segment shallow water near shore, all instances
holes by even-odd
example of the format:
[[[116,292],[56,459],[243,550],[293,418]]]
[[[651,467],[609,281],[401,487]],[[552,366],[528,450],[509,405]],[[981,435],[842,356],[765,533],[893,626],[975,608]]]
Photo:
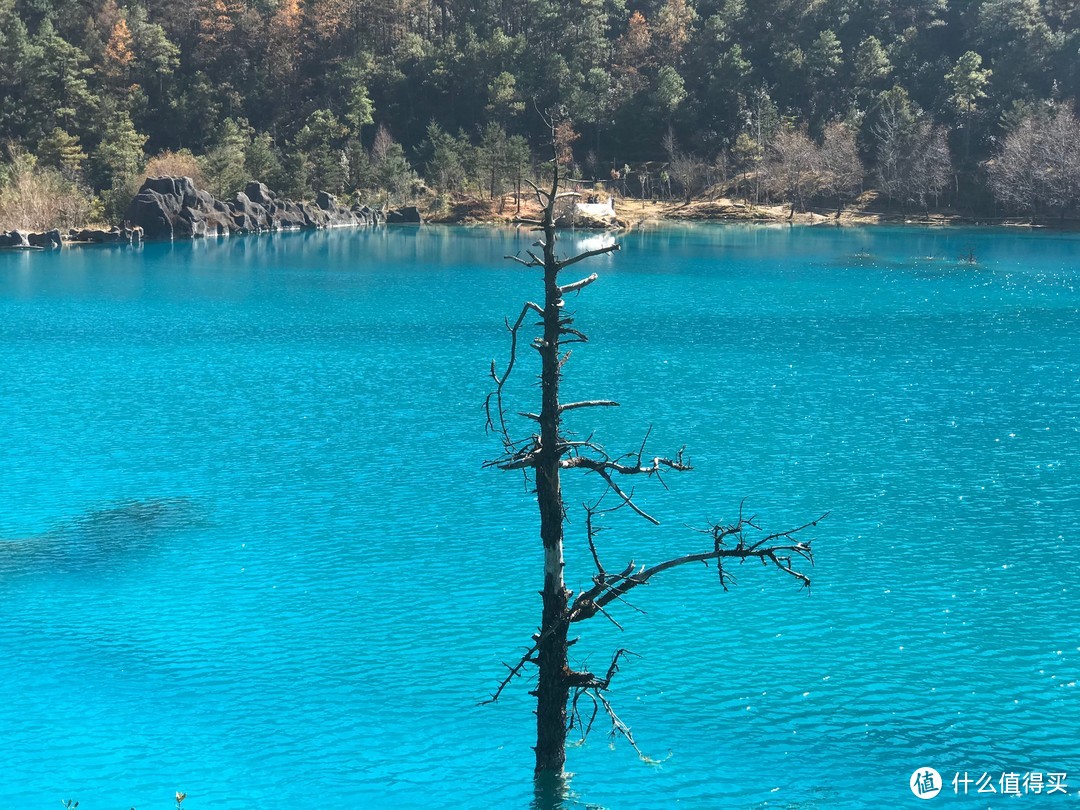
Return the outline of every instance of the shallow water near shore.
[[[6,486],[0,509],[0,808],[50,808],[71,797],[84,809],[170,807],[174,790],[188,793],[184,808],[528,807],[533,797],[529,683],[515,683],[496,706],[477,707],[524,648],[540,617],[541,560],[534,501],[518,475],[480,469],[499,447],[483,430],[488,364],[509,346],[502,320],[542,293],[536,273],[502,258],[534,240],[526,231],[430,226],[289,234],[38,254],[0,253],[0,453]],[[566,368],[565,397],[619,399],[620,409],[568,413],[567,425],[620,451],[636,451],[647,428],[654,452],[686,448],[695,471],[637,487],[641,504],[663,522],[657,529],[623,511],[606,517],[600,552],[608,569],[660,560],[702,545],[692,528],[736,517],[741,500],[766,528],[789,528],[830,511],[813,533],[817,559],[810,596],[780,572],[745,564],[725,594],[711,569],[685,567],[659,577],[616,614],[623,632],[599,617],[581,628],[576,660],[602,671],[618,646],[634,651],[609,696],[653,765],[619,741],[610,749],[602,721],[586,743],[569,749],[569,808],[922,806],[907,785],[914,769],[933,766],[948,782],[938,802],[953,802],[953,773],[1067,772],[1068,796],[1024,796],[1023,804],[1077,803],[1080,770],[1080,235],[1009,230],[670,225],[624,235],[621,252],[574,267],[601,280],[567,304],[592,342],[576,348]],[[593,573],[578,504],[600,493],[596,481],[567,476],[567,581],[578,591]],[[512,410],[537,408],[531,352],[521,355]],[[605,236],[565,236],[564,252],[604,245]],[[970,788],[966,805],[1004,802]]]

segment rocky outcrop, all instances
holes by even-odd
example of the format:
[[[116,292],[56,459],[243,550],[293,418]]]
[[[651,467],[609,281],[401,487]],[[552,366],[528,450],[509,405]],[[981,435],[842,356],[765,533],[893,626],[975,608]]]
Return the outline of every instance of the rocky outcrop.
[[[23,248],[28,248],[32,246],[29,240],[30,234],[24,231],[17,230],[13,230],[9,232],[0,232],[0,247]]]
[[[386,217],[384,212],[380,209],[373,209],[365,205],[354,204],[351,209],[352,213],[356,216],[361,218],[370,224],[374,225],[386,223]]]
[[[125,213],[125,221],[144,230],[147,239],[178,239],[290,229],[314,229],[377,224],[379,219],[371,209],[355,206],[351,209],[339,204],[331,194],[321,191],[313,203],[279,199],[264,183],[252,182],[230,202],[224,202],[216,199],[206,191],[197,189],[190,177],[167,177],[147,178]]]
[[[48,249],[59,249],[63,247],[63,241],[61,233],[57,228],[43,233],[31,233],[27,235],[27,239],[30,245]]]
[[[0,248],[29,249],[33,248],[48,249],[59,249],[63,247],[65,238],[57,228],[49,231],[39,233],[16,230],[8,232],[0,232]]]
[[[134,227],[141,227],[147,239],[184,239],[230,233],[234,230],[232,212],[228,206],[215,198],[208,192],[196,188],[192,180],[186,177],[159,177],[146,179],[125,213],[125,221]]]
[[[386,222],[389,224],[421,224],[423,220],[419,210],[414,206],[407,206],[401,208],[389,210],[386,214]]]
[[[72,229],[67,236],[68,242],[102,244],[136,244],[142,241],[144,233],[142,227],[128,228],[114,228],[109,230],[97,229],[84,229],[78,230]]]

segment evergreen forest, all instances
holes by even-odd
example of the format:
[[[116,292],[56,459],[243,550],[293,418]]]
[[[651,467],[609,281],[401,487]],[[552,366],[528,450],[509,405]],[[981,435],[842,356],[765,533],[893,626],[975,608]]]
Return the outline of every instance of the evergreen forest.
[[[38,204],[64,222],[117,219],[145,175],[187,174],[220,198],[236,194],[252,178],[296,199],[322,190],[398,204],[422,194],[493,199],[515,188],[551,151],[542,111],[559,110],[569,124],[564,134],[574,177],[605,181],[625,196],[692,198],[712,188],[753,201],[842,207],[868,188],[878,191],[883,205],[914,211],[948,206],[978,214],[1071,217],[1080,199],[1080,129],[1073,104],[1080,93],[1080,2],[1073,0],[326,0],[0,0],[0,216]]]

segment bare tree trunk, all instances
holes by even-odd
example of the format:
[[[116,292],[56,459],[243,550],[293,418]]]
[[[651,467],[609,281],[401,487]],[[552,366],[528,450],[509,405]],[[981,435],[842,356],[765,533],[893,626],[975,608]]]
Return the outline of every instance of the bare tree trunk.
[[[567,732],[566,708],[569,696],[567,646],[569,594],[564,583],[563,538],[563,506],[561,490],[559,440],[560,418],[559,385],[561,373],[559,359],[560,321],[562,301],[557,281],[558,265],[555,253],[556,236],[552,216],[546,214],[543,225],[545,235],[544,246],[545,298],[543,320],[543,341],[539,350],[541,357],[541,380],[540,447],[536,461],[536,486],[541,525],[540,531],[544,550],[544,585],[542,593],[543,608],[538,652],[536,772],[561,772],[565,761],[565,743]],[[558,183],[557,166],[549,207],[553,207]]]
[[[710,539],[703,551],[679,556],[651,566],[637,566],[632,560],[619,574],[604,570],[596,547],[593,517],[625,507],[654,524],[659,522],[633,501],[633,490],[626,491],[615,479],[630,476],[661,479],[661,473],[690,471],[681,449],[674,458],[645,455],[647,435],[636,452],[613,456],[591,439],[582,440],[561,435],[562,412],[619,406],[614,400],[598,399],[560,402],[561,370],[569,356],[563,345],[588,342],[587,335],[572,327],[573,315],[564,309],[564,299],[597,281],[597,273],[560,285],[559,272],[583,260],[620,250],[618,242],[560,259],[556,253],[555,207],[558,200],[580,196],[575,192],[559,192],[559,165],[556,159],[550,193],[529,182],[543,208],[542,219],[519,219],[544,234],[532,247],[542,247],[543,255],[526,248],[527,257],[507,256],[527,267],[544,269],[544,304],[526,300],[515,323],[506,322],[511,338],[509,361],[500,376],[493,361],[490,374],[496,386],[485,401],[488,428],[502,436],[503,455],[484,466],[524,472],[535,481],[544,563],[541,623],[528,650],[514,665],[505,664],[508,672],[486,703],[495,703],[505,688],[529,666],[537,667],[536,710],[535,782],[538,807],[557,806],[565,789],[566,738],[573,727],[585,738],[601,709],[612,722],[612,736],[621,735],[640,753],[629,728],[617,715],[606,695],[622,661],[634,654],[622,647],[615,652],[604,676],[584,668],[575,672],[569,661],[569,626],[600,614],[622,628],[607,610],[613,601],[623,604],[627,593],[663,571],[682,565],[713,562],[723,590],[733,581],[723,561],[753,559],[772,565],[809,587],[809,577],[792,567],[792,557],[812,562],[811,546],[792,537],[817,522],[750,540],[747,529],[762,530],[741,511],[736,524],[716,524],[699,531]],[[560,475],[563,468],[595,473],[619,504],[601,511],[599,501],[586,508],[586,537],[596,568],[592,586],[573,597],[565,584],[563,551],[565,514]],[[527,319],[541,316],[542,336],[532,343],[541,356],[541,412],[520,414],[534,425],[527,439],[514,439],[507,425],[504,386],[517,361],[519,331]],[[584,698],[593,704],[593,715],[587,720],[578,702]]]

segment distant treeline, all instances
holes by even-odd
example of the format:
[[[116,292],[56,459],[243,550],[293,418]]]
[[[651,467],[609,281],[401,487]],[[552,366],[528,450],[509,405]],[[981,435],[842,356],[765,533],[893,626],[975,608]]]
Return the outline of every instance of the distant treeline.
[[[191,173],[218,196],[229,196],[255,177],[290,197],[357,190],[397,200],[426,190],[495,197],[519,184],[547,154],[541,110],[563,109],[575,129],[568,136],[577,175],[612,181],[626,194],[693,196],[711,182],[750,199],[842,205],[864,187],[876,187],[898,208],[957,205],[984,212],[1061,216],[1074,212],[1080,198],[1080,130],[1072,104],[1080,90],[1080,4],[1072,0],[546,0],[195,0],[0,0],[0,224],[12,225],[52,199],[52,219],[116,218],[144,173]]]

